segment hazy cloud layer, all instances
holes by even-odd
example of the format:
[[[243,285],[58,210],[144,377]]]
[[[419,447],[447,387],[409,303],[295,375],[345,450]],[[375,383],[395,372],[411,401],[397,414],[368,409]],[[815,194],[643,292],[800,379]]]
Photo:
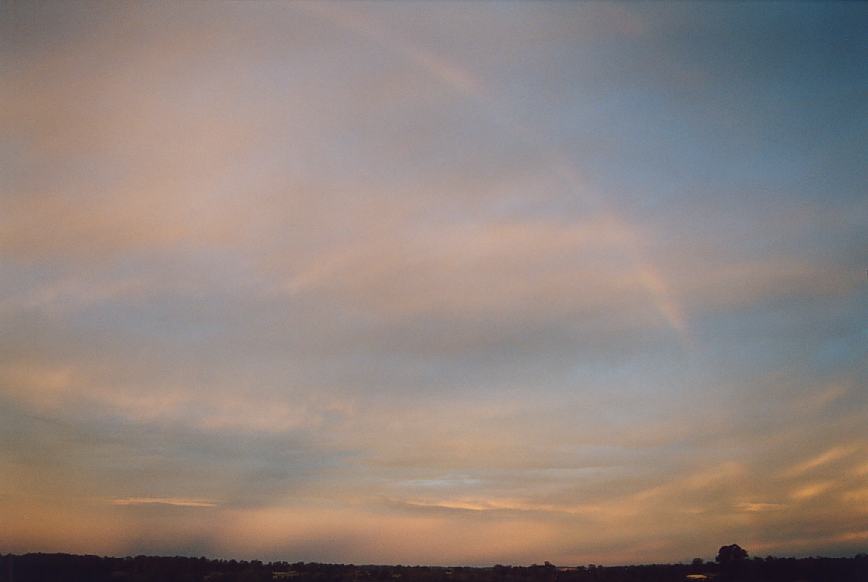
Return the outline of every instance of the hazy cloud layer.
[[[710,557],[719,544],[737,542],[755,554],[854,554],[868,541],[868,407],[865,164],[866,9],[860,5],[397,4],[8,4],[0,8],[0,500],[0,545],[12,551],[199,554],[266,559],[442,564],[636,562]]]

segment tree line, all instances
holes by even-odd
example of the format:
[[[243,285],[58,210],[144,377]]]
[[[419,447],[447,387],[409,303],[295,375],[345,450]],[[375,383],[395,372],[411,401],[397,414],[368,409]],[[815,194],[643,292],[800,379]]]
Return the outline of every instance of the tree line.
[[[244,561],[186,557],[135,556],[121,558],[86,555],[33,553],[0,555],[0,582],[262,582],[280,580],[286,582],[679,582],[708,580],[717,582],[868,582],[868,555],[861,554],[848,558],[809,557],[803,558],[749,557],[746,551],[734,544],[721,547],[714,561],[693,560],[690,564],[659,564],[628,566],[608,566],[590,565],[559,567],[549,563],[529,566],[453,567],[353,565],[335,564]]]

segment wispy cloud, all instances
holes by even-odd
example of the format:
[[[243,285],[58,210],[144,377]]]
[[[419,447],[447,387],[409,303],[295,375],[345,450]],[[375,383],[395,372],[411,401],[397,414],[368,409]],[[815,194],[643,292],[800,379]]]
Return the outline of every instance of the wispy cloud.
[[[856,4],[825,7],[821,28],[811,6],[768,6],[764,18],[740,5],[715,5],[700,13],[679,5],[533,4],[350,4],[89,5],[59,4],[1,7],[0,204],[0,545],[11,548],[113,553],[179,551],[277,559],[443,563],[652,561],[690,559],[733,539],[753,552],[850,552],[863,536],[868,409],[864,303],[865,168],[856,154],[862,103],[851,90],[864,75]]]
[[[130,498],[118,498],[111,501],[111,505],[122,506],[159,505],[178,507],[205,508],[210,508],[218,506],[218,502],[211,500],[164,497],[132,497]]]

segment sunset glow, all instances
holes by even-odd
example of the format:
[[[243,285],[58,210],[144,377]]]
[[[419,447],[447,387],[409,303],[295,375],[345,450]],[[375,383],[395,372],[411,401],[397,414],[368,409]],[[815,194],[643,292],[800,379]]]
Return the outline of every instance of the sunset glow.
[[[222,2],[6,2],[0,10],[0,551],[186,555],[367,564],[623,564],[712,558],[720,545],[737,542],[757,555],[850,555],[868,548],[868,174],[865,156],[868,132],[868,5],[860,3]]]

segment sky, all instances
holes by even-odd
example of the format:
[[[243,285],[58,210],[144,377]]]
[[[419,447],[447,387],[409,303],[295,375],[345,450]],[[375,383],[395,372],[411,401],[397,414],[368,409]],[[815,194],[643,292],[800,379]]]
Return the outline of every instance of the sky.
[[[821,3],[261,2],[3,2],[0,12],[0,551],[187,555],[272,560],[408,564],[616,564],[711,559],[722,544],[738,543],[753,555],[851,555],[868,549],[868,72],[868,4]]]

